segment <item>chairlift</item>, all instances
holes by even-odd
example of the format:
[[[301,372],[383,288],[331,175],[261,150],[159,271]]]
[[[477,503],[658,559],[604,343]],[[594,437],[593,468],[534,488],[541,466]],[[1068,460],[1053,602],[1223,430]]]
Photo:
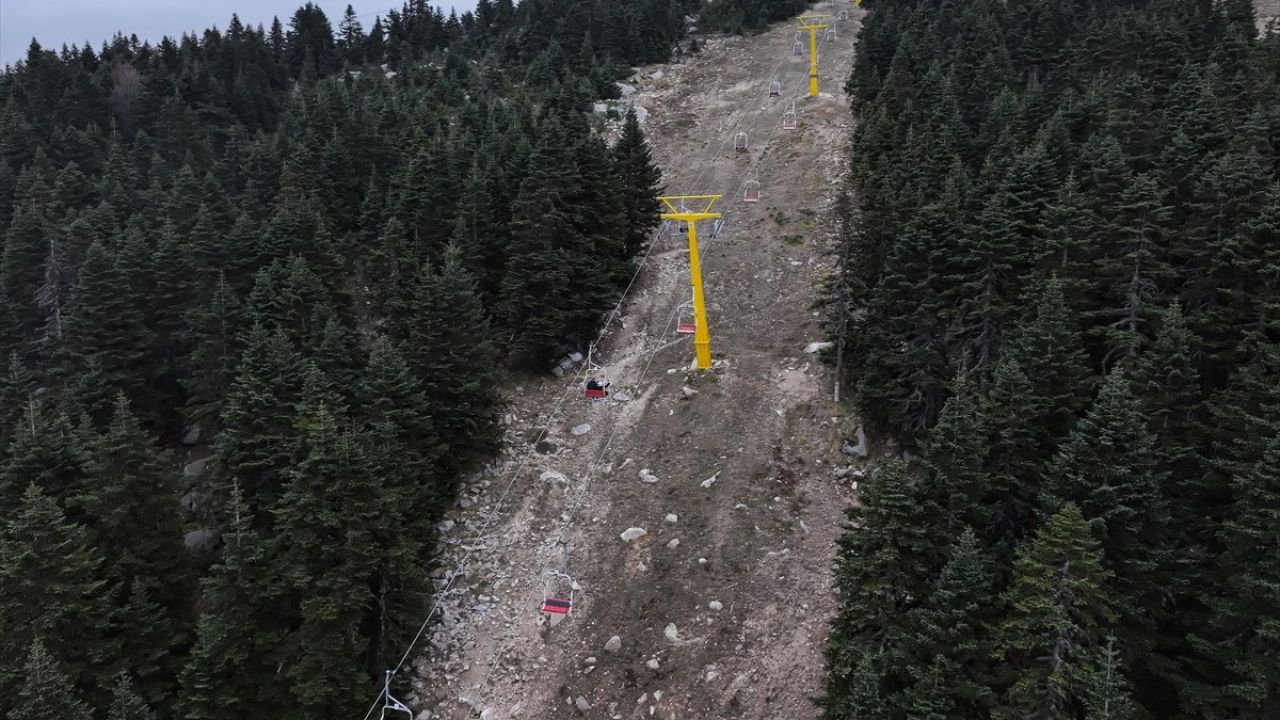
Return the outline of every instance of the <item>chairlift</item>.
[[[715,219],[712,225],[711,236],[713,238],[719,238],[724,226],[725,218]]]
[[[758,180],[753,177],[748,179],[744,185],[744,190],[743,201],[746,203],[758,203],[760,199],[761,186]]]
[[[608,398],[609,381],[606,369],[594,360],[594,344],[588,348],[586,382],[583,396],[592,401],[602,401]]]
[[[413,717],[413,712],[407,706],[391,695],[390,686],[392,674],[392,670],[387,670],[385,674],[383,698],[383,704],[380,715],[380,720],[384,720],[388,717],[388,712],[397,713],[404,712],[411,720]]]
[[[539,611],[550,616],[569,616],[572,611],[574,595],[577,585],[573,578],[564,573],[552,571],[543,574],[544,588],[544,598]]]
[[[850,17],[849,10],[842,10],[839,15],[839,21],[844,22],[848,21]]]
[[[689,300],[678,307],[677,312],[677,317],[676,334],[691,335],[696,333],[696,326],[693,315],[693,301]]]
[[[796,129],[798,125],[798,117],[794,101],[790,105],[787,111],[784,112],[782,118],[782,129],[792,130]]]
[[[770,97],[776,97],[780,96],[781,92],[781,83],[777,80],[773,80],[770,85],[769,94]]]
[[[748,134],[744,131],[739,131],[735,136],[734,144],[736,151],[740,153],[748,151]]]
[[[804,47],[802,41],[796,40],[793,46],[793,56],[802,56],[804,53]]]
[[[678,233],[682,236],[687,237],[689,230],[688,222],[684,220],[680,220],[677,227]],[[679,212],[683,214],[689,212],[686,206],[684,200],[680,200]]]
[[[835,27],[831,27],[826,30],[824,37],[824,41],[830,42],[835,41],[838,37],[837,31]]]

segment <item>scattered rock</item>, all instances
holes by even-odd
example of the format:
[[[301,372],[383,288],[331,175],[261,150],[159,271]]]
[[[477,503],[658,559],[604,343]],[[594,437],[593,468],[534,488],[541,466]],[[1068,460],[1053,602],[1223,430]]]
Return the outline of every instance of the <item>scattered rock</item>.
[[[586,712],[591,710],[591,705],[584,696],[578,696],[575,701],[575,705],[579,711]]]
[[[632,393],[622,390],[611,392],[610,397],[616,402],[630,402],[633,398]]]
[[[852,445],[847,441],[843,444],[842,452],[847,455],[855,457],[864,458],[868,456],[869,450],[866,434],[863,426],[859,425],[855,432],[857,443]]]
[[[496,711],[492,708],[485,708],[480,715],[480,720],[492,720],[496,714]]]
[[[584,357],[581,352],[576,352],[576,351],[569,354],[568,357],[574,364],[582,362]]]
[[[708,605],[709,608],[714,611],[719,611],[723,609],[723,604],[716,600],[712,600]]]
[[[205,551],[211,549],[216,543],[219,537],[219,532],[213,528],[201,528],[189,532],[184,535],[184,543],[187,548],[198,551]]]
[[[670,524],[674,524],[678,522],[678,515],[674,513],[669,513],[664,518],[665,522]]]
[[[455,527],[455,521],[446,519],[437,523],[437,530],[441,533],[447,533]]]
[[[660,663],[657,658],[652,658],[646,662],[646,666],[650,669],[655,670],[659,669]]]
[[[653,484],[658,482],[658,477],[652,474],[648,468],[640,469],[639,476],[640,481],[649,484]]]
[[[807,345],[804,350],[805,353],[812,354],[822,352],[830,349],[835,345],[831,342],[812,342]]]
[[[701,483],[701,488],[709,488],[717,482],[720,471],[717,471],[714,475],[708,478]]]
[[[636,88],[631,85],[619,82],[617,85],[620,94],[624,99],[635,94]]]
[[[585,659],[585,664],[590,665],[595,665],[598,661],[596,657],[590,656]]]
[[[475,504],[469,497],[463,496],[458,501],[458,505],[460,508],[465,510],[470,508]]]
[[[184,477],[191,479],[197,478],[203,475],[207,468],[211,458],[203,458],[187,464],[183,467],[183,473]]]
[[[607,641],[604,647],[604,650],[609,653],[616,653],[622,648],[622,641],[620,636],[614,635]]]
[[[552,470],[548,470],[541,473],[540,480],[544,483],[552,484],[561,483],[567,483],[568,481],[567,477],[562,473]]]
[[[430,710],[424,709],[415,716],[415,720],[430,720],[433,716]]]
[[[591,431],[592,427],[589,423],[582,423],[572,428],[571,431],[572,435],[579,436],[585,434]]]
[[[682,392],[686,398],[691,398],[699,393],[696,389],[695,389],[686,385],[682,387]]]
[[[649,77],[653,80],[661,80],[665,75],[664,71],[660,69],[656,69],[650,73]]]
[[[677,537],[677,539],[673,539],[667,543],[666,547],[669,549],[675,549],[680,545],[680,541]]]
[[[843,479],[849,476],[852,470],[851,466],[844,466],[842,467],[834,467],[832,471],[833,476],[838,479]]]
[[[551,372],[555,377],[559,378],[563,378],[565,374],[565,370],[558,365],[552,367]]]
[[[664,630],[664,637],[670,642],[675,642],[679,641],[679,634],[677,626],[673,623],[669,623]]]
[[[626,530],[620,534],[620,538],[625,542],[631,542],[640,538],[646,535],[647,531],[641,528],[633,527]]]
[[[193,425],[185,431],[181,442],[185,446],[193,446],[199,443],[202,435],[202,429],[197,425]]]
[[[708,670],[705,675],[705,682],[710,683],[714,681],[719,677],[719,673],[713,670]]]

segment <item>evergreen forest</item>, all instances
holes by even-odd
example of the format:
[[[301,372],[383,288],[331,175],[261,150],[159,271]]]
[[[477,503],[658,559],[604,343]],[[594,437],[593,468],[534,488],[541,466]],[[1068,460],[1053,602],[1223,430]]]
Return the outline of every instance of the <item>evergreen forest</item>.
[[[1267,720],[1280,717],[1280,33],[1259,31],[1250,0],[868,0],[849,89],[858,125],[852,144],[852,198],[843,206],[841,254],[831,309],[845,379],[890,456],[866,482],[840,543],[836,571],[839,608],[827,646],[828,683],[822,706],[829,720],[926,720],[986,718],[1120,720],[1147,718]]]
[[[448,15],[420,0],[381,15],[329,18],[310,2],[266,28],[240,22],[151,44],[122,34],[101,45],[48,49],[33,40],[24,59],[0,73],[0,708],[0,717],[231,720],[360,716],[413,637],[431,605],[437,522],[456,498],[460,481],[501,450],[502,379],[510,372],[545,371],[562,353],[585,349],[609,317],[656,228],[661,178],[636,115],[623,104],[601,116],[592,104],[618,97],[631,68],[697,50],[686,34],[705,4],[698,0],[482,0],[474,12]],[[720,0],[706,4],[706,25],[746,31],[807,4]]]

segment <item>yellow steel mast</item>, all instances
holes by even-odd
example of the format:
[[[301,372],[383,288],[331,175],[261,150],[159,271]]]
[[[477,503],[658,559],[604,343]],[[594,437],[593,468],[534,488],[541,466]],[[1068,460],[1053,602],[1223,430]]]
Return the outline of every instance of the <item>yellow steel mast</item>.
[[[809,95],[815,98],[819,93],[819,78],[818,74],[819,62],[817,33],[821,30],[828,28],[827,21],[828,17],[823,15],[807,16],[798,19],[800,31],[808,31],[810,42],[810,69],[809,73],[810,87]]]
[[[668,210],[659,216],[664,220],[672,220],[687,223],[688,231],[690,277],[693,293],[695,330],[694,337],[697,370],[710,370],[712,366],[709,329],[706,314],[706,309],[697,240],[697,221],[721,219],[721,213],[710,211],[721,195],[686,195],[684,196],[664,196],[658,198]],[[701,205],[702,209],[698,211],[686,211],[682,209],[685,202]]]

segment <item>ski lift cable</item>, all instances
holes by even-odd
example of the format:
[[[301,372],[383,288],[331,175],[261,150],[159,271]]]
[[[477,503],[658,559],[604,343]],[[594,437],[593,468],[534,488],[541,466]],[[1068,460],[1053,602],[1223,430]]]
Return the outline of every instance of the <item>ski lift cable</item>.
[[[398,662],[390,671],[390,678],[394,678],[407,661],[433,619],[440,610],[440,600],[452,588],[455,578],[463,572],[466,560],[479,543],[463,543],[464,556],[441,589],[436,591],[432,606]],[[602,340],[619,314],[621,308],[634,286],[655,246],[661,238],[660,228],[655,230],[631,277],[595,338],[597,343]],[[514,484],[531,456],[526,454],[511,473],[509,481],[485,518],[474,538],[479,539],[489,528]],[[576,395],[579,380],[587,374],[585,364],[575,372],[574,382],[568,386],[537,436],[535,442],[545,437],[551,426],[555,422],[569,397]],[[363,718],[368,720],[381,703],[385,701],[386,690],[380,690]],[[718,156],[733,136],[726,132],[711,157]],[[696,188],[710,169],[710,162],[703,162],[701,170],[693,183]],[[656,354],[664,345],[654,351],[642,372],[646,372]],[[785,61],[785,57],[774,65],[771,74],[776,73]],[[616,424],[605,445],[607,449],[617,428]],[[774,133],[776,126],[766,138],[763,150]],[[757,157],[748,172],[752,172],[759,161]],[[561,524],[560,536],[568,525]],[[505,648],[498,655],[499,661],[505,652]],[[761,96],[767,98],[767,86]],[[764,110],[756,110],[754,115],[758,116]],[[488,674],[480,686],[487,684]]]

